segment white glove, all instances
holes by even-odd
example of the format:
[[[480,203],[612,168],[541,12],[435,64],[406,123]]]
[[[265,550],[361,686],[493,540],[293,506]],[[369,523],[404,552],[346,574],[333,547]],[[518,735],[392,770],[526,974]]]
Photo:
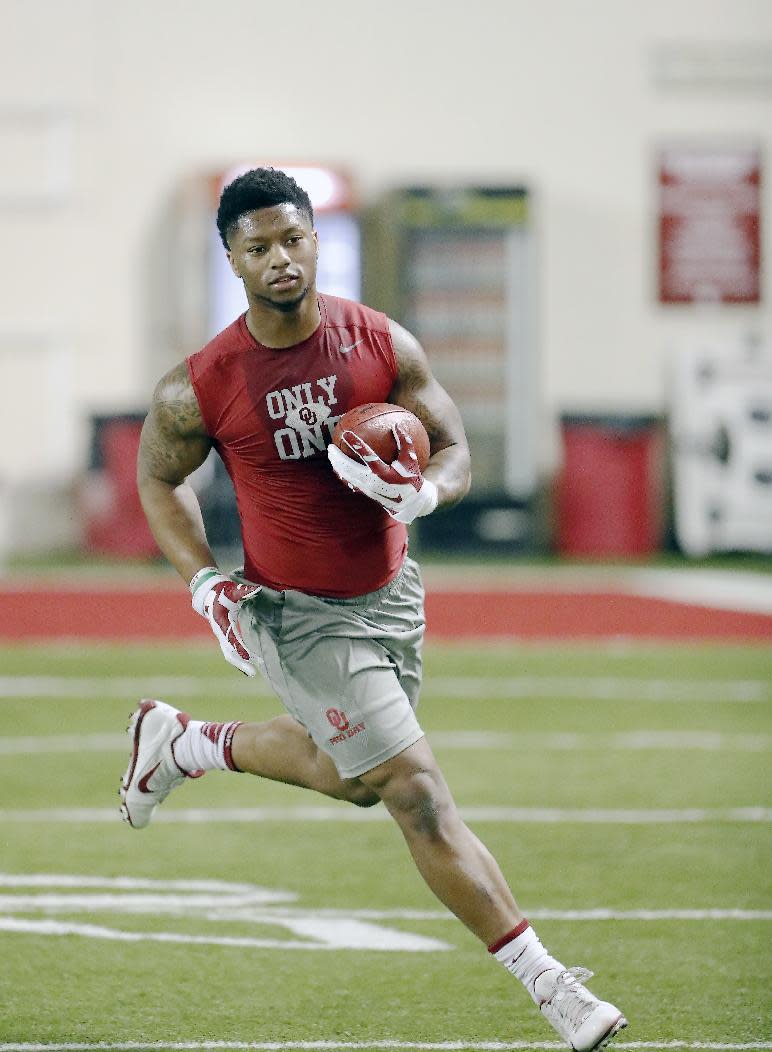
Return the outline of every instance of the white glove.
[[[344,431],[341,437],[343,444],[351,450],[351,457],[332,444],[327,447],[328,457],[336,476],[353,489],[380,503],[395,520],[407,524],[434,511],[438,502],[437,488],[433,482],[423,478],[411,436],[396,424],[392,429],[397,447],[398,457],[389,465],[379,458],[370,446],[350,430]]]
[[[262,585],[245,585],[225,576],[215,567],[205,567],[196,573],[190,582],[193,609],[208,621],[226,660],[246,675],[253,678],[256,674],[255,660],[246,647],[240,631],[238,620],[241,603],[260,593]]]

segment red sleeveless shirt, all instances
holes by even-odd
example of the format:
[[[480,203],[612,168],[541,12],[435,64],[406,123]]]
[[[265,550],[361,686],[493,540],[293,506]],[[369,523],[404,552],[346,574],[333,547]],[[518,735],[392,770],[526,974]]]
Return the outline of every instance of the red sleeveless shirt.
[[[397,378],[397,364],[386,316],[362,305],[327,295],[318,295],[321,323],[310,338],[289,348],[273,349],[259,344],[248,330],[244,314],[186,362],[206,428],[233,482],[239,512],[247,578],[276,589],[295,589],[325,597],[346,598],[376,590],[390,581],[400,569],[407,547],[407,530],[373,500],[350,491],[333,473],[325,451],[335,424],[344,412],[362,403],[387,401]]]

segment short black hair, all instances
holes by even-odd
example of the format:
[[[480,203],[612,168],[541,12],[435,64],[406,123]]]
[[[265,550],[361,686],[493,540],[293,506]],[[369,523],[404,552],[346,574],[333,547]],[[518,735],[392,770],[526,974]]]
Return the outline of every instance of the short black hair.
[[[237,177],[222,190],[217,215],[217,226],[225,250],[229,249],[228,234],[242,215],[248,212],[285,203],[294,204],[300,212],[305,214],[313,226],[314,214],[310,198],[304,189],[290,176],[282,171],[270,167],[253,169]]]

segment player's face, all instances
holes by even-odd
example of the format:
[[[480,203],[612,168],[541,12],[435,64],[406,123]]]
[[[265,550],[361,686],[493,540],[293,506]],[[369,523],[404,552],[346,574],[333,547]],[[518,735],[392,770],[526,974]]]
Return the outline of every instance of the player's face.
[[[237,227],[230,233],[228,258],[234,271],[243,281],[250,301],[258,301],[282,313],[289,313],[297,309],[315,284],[318,245],[316,235],[308,218],[292,204],[284,203],[246,213],[239,218]]]

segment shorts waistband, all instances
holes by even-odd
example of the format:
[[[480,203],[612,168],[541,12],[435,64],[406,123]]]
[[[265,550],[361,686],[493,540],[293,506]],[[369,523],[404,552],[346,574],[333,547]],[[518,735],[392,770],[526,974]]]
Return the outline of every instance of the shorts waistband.
[[[370,606],[388,595],[399,586],[411,560],[406,557],[396,575],[381,588],[371,592],[349,598],[315,597],[330,605],[349,606]]]
[[[406,556],[395,576],[382,587],[374,591],[351,597],[339,598],[314,595],[310,593],[300,593],[331,605],[355,607],[360,606],[370,606],[388,595],[399,586],[409,566],[416,565],[410,557]],[[248,602],[259,604],[260,596],[265,600],[278,605],[284,604],[286,593],[296,590],[288,589],[279,591],[263,585],[258,596]],[[243,577],[243,570],[239,569],[233,572],[232,577]]]

